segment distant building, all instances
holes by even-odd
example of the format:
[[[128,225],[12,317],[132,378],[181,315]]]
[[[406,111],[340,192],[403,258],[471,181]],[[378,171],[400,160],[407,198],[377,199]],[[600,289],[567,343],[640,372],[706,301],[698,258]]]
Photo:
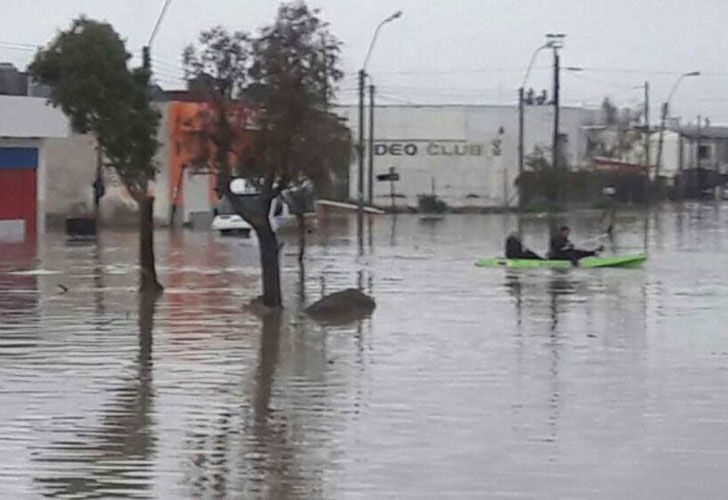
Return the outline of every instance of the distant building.
[[[672,179],[680,170],[699,169],[710,170],[722,174],[728,174],[728,126],[711,126],[698,128],[694,125],[680,125],[675,123],[665,130],[663,137],[662,156],[660,175]],[[659,131],[655,130],[650,137],[651,164],[656,165],[659,146]]]
[[[412,207],[417,206],[417,195],[435,193],[452,207],[491,207],[514,206],[519,201],[515,181],[518,175],[518,107],[508,105],[384,105],[375,107],[374,160],[374,178],[394,168],[400,177],[396,187],[400,203]],[[560,138],[561,162],[572,168],[579,168],[587,164],[587,129],[601,123],[603,113],[599,108],[566,107],[561,110]],[[527,106],[525,116],[525,155],[529,155],[540,148],[550,161],[553,132],[553,108],[549,106]],[[335,111],[347,119],[355,141],[358,136],[358,110],[356,106],[340,106]],[[390,184],[374,181],[373,200],[374,204],[387,204],[390,194]],[[349,176],[349,197],[354,200],[358,197],[358,158],[354,154]],[[365,174],[365,199],[367,190]]]
[[[25,73],[19,72],[13,64],[9,63],[0,63],[0,95],[23,96],[28,96],[28,75]]]
[[[50,88],[36,82],[25,72],[19,71],[12,63],[0,63],[0,95],[43,97],[47,98],[50,94]]]

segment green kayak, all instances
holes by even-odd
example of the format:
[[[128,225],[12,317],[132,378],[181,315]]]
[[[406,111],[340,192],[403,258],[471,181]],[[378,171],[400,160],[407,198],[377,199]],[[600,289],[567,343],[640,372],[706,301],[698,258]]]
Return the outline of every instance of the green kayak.
[[[477,261],[475,266],[484,267],[534,268],[569,268],[574,267],[571,261],[563,260],[512,259],[499,258],[485,258]],[[633,255],[587,257],[579,260],[578,267],[583,268],[618,267],[637,267],[647,260],[646,254],[631,254]]]

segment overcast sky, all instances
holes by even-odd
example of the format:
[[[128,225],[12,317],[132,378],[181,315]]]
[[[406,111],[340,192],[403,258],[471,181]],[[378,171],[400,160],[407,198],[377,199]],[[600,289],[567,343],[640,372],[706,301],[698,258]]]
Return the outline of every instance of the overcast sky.
[[[415,102],[502,103],[513,102],[532,51],[543,42],[545,32],[567,33],[561,64],[586,68],[578,73],[565,71],[562,80],[563,101],[568,104],[598,104],[606,94],[622,105],[642,105],[642,89],[634,89],[648,79],[652,88],[652,119],[656,122],[659,106],[680,72],[699,70],[704,75],[684,80],[672,101],[673,112],[689,122],[699,114],[710,117],[714,123],[728,123],[728,2],[722,0],[467,0],[311,0],[310,5],[321,8],[323,17],[331,23],[332,31],[344,42],[343,65],[349,75],[341,84],[340,100],[350,101],[354,98],[355,70],[361,65],[373,32],[378,22],[399,8],[405,12],[402,18],[383,29],[368,69],[380,90],[382,103]],[[33,54],[23,44],[42,45],[80,13],[110,21],[127,40],[129,50],[137,54],[148,37],[164,0],[2,0],[2,33],[0,37],[0,59],[25,66]],[[152,51],[156,73],[162,86],[179,88],[181,73],[179,55],[184,45],[195,39],[198,31],[217,24],[252,31],[273,19],[278,3],[274,0],[174,0]],[[551,54],[543,51],[528,83],[535,88],[550,87]]]

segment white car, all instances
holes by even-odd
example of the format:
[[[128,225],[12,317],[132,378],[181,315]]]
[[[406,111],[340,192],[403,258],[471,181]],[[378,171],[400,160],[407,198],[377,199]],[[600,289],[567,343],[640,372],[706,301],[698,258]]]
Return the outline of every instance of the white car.
[[[226,213],[219,213],[214,218],[212,222],[212,228],[224,235],[231,235],[249,237],[253,227],[239,215],[234,213],[230,213],[226,211]],[[290,213],[288,205],[279,197],[272,202],[269,217],[270,223],[273,230],[277,232],[280,227],[289,225],[295,218]]]
[[[243,218],[236,214],[219,214],[212,220],[212,228],[217,231],[218,231],[223,235],[236,235],[246,237],[250,235],[252,228]]]

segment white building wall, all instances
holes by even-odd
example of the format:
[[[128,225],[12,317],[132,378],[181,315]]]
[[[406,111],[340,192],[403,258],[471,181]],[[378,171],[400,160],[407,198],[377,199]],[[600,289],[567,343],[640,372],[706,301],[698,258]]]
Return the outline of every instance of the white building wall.
[[[70,134],[70,126],[67,118],[60,109],[52,107],[45,98],[41,98],[22,96],[8,96],[0,95],[0,137],[11,138],[38,138],[65,137]]]
[[[512,205],[518,201],[514,182],[518,175],[518,111],[516,106],[404,106],[378,106],[375,111],[375,142],[374,175],[386,173],[392,166],[401,175],[396,187],[397,193],[404,195],[408,206],[417,206],[417,195],[431,193],[433,178],[436,194],[453,207],[474,206],[486,207]],[[583,126],[598,123],[600,110],[576,108],[563,108],[561,118],[560,132],[567,135],[565,150],[568,165],[576,166],[583,162],[586,146]],[[550,152],[552,139],[553,109],[545,106],[531,106],[526,109],[525,124],[525,151],[527,155],[538,145]],[[356,140],[358,136],[358,111],[355,106],[339,107],[340,114],[346,118]],[[390,191],[389,184],[374,181],[374,204],[387,204]],[[358,159],[354,156],[350,171],[350,197],[356,200],[358,189]],[[365,194],[368,185],[365,177]],[[406,203],[400,198],[398,204]]]
[[[663,137],[662,158],[660,172],[661,177],[673,178],[678,173],[680,166],[680,137],[677,132],[666,130]],[[656,166],[659,146],[659,134],[655,133],[650,135],[650,156],[652,165]],[[690,145],[688,141],[684,141],[683,148],[683,168],[691,168]],[[655,174],[654,167],[651,174]]]
[[[48,182],[48,153],[46,149],[47,140],[51,138],[67,137],[70,133],[70,126],[66,117],[60,110],[49,105],[46,99],[23,96],[2,96],[0,98],[0,144],[4,147],[33,147],[38,149],[38,163],[36,172],[37,206],[37,232],[41,233],[45,230],[46,222],[46,209]]]
[[[170,207],[171,203],[170,195],[171,191],[170,166],[170,149],[173,145],[170,133],[170,103],[166,102],[154,103],[160,113],[159,129],[157,134],[159,146],[154,160],[158,169],[155,177],[154,190],[155,197],[154,210],[154,220],[157,225],[168,225],[170,221],[171,209]]]

